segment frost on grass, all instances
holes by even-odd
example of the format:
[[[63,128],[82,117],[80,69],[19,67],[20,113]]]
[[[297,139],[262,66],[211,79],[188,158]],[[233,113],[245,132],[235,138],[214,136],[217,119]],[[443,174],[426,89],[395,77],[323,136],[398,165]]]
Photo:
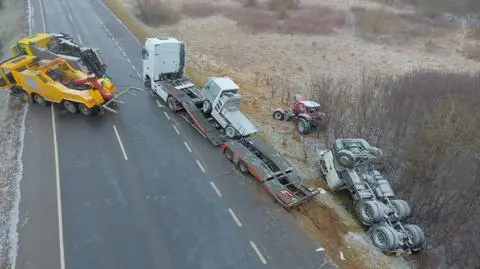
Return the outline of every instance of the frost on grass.
[[[16,98],[9,98],[9,94],[2,93],[0,96],[0,268],[15,268],[15,260],[18,238],[16,227],[18,222],[18,209],[20,198],[20,182],[22,174],[22,168],[21,157],[23,149],[24,123],[27,107]]]

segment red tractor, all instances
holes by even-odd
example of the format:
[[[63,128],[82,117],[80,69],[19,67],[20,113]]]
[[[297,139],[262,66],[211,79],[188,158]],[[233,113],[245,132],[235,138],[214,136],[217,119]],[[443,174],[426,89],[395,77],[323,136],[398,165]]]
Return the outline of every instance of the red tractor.
[[[296,122],[297,130],[302,134],[307,134],[316,128],[322,129],[326,127],[327,123],[327,119],[326,114],[322,112],[320,108],[320,104],[316,102],[308,100],[303,100],[302,96],[298,94],[294,96],[294,103],[292,107],[286,109],[278,108],[274,110],[273,114],[273,118],[280,120],[287,120],[285,121],[293,120]]]

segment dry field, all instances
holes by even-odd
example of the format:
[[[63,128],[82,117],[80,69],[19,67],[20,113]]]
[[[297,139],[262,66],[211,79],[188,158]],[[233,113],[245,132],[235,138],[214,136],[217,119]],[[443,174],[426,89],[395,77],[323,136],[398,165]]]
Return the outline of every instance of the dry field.
[[[140,13],[137,0],[104,0],[141,40],[145,35],[172,36],[185,41],[189,50],[190,76],[199,83],[204,76],[229,75],[241,85],[245,99],[242,109],[266,135],[270,141],[293,162],[312,183],[328,189],[322,181],[315,180],[318,176],[315,148],[323,147],[315,136],[301,137],[294,131],[292,123],[274,121],[271,116],[272,108],[287,105],[288,97],[296,93],[309,94],[309,84],[313,76],[322,75],[346,79],[352,84],[357,84],[363,72],[383,72],[391,74],[400,74],[411,69],[426,68],[449,71],[468,72],[478,71],[480,64],[480,31],[470,26],[468,21],[442,16],[430,18],[395,0],[386,5],[380,0],[301,0],[298,8],[286,9],[281,6],[271,7],[268,0],[251,1],[229,0],[139,0],[160,9],[165,9],[161,18]],[[347,197],[333,195],[329,192],[319,195],[315,202],[302,206],[293,214],[314,239],[320,241],[332,260],[342,268],[410,268],[403,258],[387,257],[374,250],[365,238],[363,230],[351,213]],[[245,6],[247,2],[257,2],[257,7]],[[135,18],[145,21],[146,16],[148,25],[140,24]],[[124,7],[128,14],[121,10],[120,6]]]

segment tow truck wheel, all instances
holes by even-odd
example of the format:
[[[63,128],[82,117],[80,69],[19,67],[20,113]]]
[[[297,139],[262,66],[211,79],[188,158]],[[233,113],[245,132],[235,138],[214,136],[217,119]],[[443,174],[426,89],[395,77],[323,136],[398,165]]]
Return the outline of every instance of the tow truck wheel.
[[[33,101],[38,104],[42,106],[47,106],[49,104],[41,95],[37,94],[34,93],[32,97],[33,97]]]
[[[78,109],[75,103],[66,100],[66,101],[63,102],[63,104],[66,110],[71,113],[74,114],[76,114],[78,111]]]
[[[239,170],[243,173],[246,174],[250,171],[248,171],[248,166],[243,160],[239,160],[238,165]]]
[[[234,127],[230,125],[228,125],[225,129],[225,134],[230,138],[235,138],[236,136],[236,131]]]
[[[228,148],[227,147],[224,151],[225,158],[230,161],[232,162],[234,157],[233,158],[233,154],[232,150],[231,150]]]
[[[20,100],[24,103],[30,103],[32,102],[32,98],[30,96],[27,92],[22,90],[19,95]]]
[[[78,108],[82,114],[87,115],[85,116],[89,116],[93,115],[93,111],[92,109],[87,107],[86,105],[82,104],[78,104]]]

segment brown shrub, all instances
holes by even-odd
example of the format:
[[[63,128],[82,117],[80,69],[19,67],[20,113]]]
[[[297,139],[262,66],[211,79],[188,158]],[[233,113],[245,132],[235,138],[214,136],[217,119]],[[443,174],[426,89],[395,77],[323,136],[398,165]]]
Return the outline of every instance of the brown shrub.
[[[461,51],[461,54],[468,59],[469,59],[480,62],[480,44],[468,44],[470,45],[466,45]]]
[[[140,20],[147,25],[152,26],[157,26],[162,25],[173,24],[177,22],[181,19],[180,13],[163,0],[136,0],[137,6],[137,12],[136,17]]]
[[[374,145],[383,149],[387,156],[385,172],[390,178],[398,195],[412,204],[413,221],[423,227],[428,238],[428,244],[425,253],[415,258],[420,268],[479,268],[480,258],[476,253],[480,253],[480,228],[478,224],[480,220],[480,186],[477,181],[480,174],[480,115],[476,112],[480,104],[480,72],[474,75],[445,73],[433,71],[416,71],[397,77],[375,74],[371,76],[364,75],[360,80],[360,86],[356,87],[325,77],[312,81],[312,95],[321,101],[330,118],[329,140],[339,137],[363,137]]]

